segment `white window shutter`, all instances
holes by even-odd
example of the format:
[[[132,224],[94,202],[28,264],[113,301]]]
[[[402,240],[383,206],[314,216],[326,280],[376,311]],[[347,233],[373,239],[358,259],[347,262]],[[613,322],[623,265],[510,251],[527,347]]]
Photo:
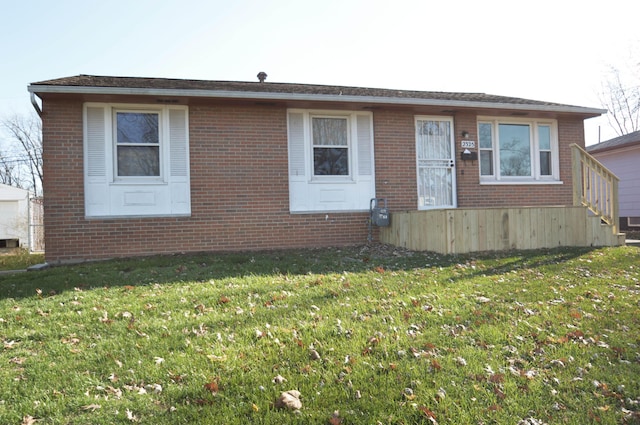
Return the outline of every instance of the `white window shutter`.
[[[111,110],[101,106],[87,106],[84,113],[85,127],[84,147],[85,151],[85,213],[87,217],[108,215],[110,210],[108,180],[108,164],[112,163],[108,159],[110,143],[109,120],[107,115]]]
[[[169,179],[171,190],[170,196],[171,200],[171,214],[190,214],[190,191],[189,168],[188,129],[188,113],[186,108],[174,109],[170,108],[168,112],[169,116]]]
[[[87,107],[86,114],[86,141],[87,176],[95,181],[106,179],[106,157],[105,108],[101,107]]]
[[[188,177],[188,142],[187,123],[186,110],[182,109],[169,109],[169,135],[170,167],[170,175],[173,177]]]
[[[373,142],[371,124],[371,115],[358,115],[356,123],[357,127],[357,143],[358,165],[358,174],[362,176],[371,176],[373,172],[373,153],[372,144]]]
[[[289,158],[289,175],[303,177],[306,175],[306,166],[304,132],[304,113],[290,112],[288,115],[288,122]]]

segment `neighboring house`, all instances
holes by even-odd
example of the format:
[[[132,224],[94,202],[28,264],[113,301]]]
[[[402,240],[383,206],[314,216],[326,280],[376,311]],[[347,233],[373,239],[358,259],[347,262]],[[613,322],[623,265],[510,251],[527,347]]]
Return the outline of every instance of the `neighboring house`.
[[[0,248],[29,247],[29,191],[0,183]]]
[[[477,93],[449,93],[263,82],[235,82],[115,77],[82,75],[32,83],[28,91],[42,100],[46,245],[46,261],[56,262],[150,254],[207,251],[230,251],[350,245],[367,242],[370,199],[386,198],[390,212],[447,208],[573,205],[571,144],[584,147],[584,119],[601,115],[605,110]]]
[[[587,147],[587,151],[619,178],[619,209],[620,229],[625,230],[640,230],[640,130],[632,133],[618,137]]]

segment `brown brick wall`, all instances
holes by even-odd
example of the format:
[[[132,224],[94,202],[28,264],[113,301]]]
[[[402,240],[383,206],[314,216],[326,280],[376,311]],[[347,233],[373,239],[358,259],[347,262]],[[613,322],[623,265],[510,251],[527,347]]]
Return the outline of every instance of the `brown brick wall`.
[[[82,114],[82,103],[47,100],[44,104],[43,128],[44,146],[46,257],[49,262],[182,252],[259,250],[266,249],[336,246],[366,243],[368,231],[368,213],[289,214],[286,109],[272,106],[247,106],[193,105],[189,107],[191,178],[191,217],[86,220],[84,216]],[[377,196],[387,198],[391,211],[416,209],[417,203],[414,123],[414,111],[381,111],[374,112],[375,155]],[[482,186],[478,184],[478,163],[457,161],[458,206],[553,205],[571,204],[570,143],[583,144],[583,121],[559,121],[561,173],[565,185]],[[459,133],[463,130],[469,131],[471,140],[477,140],[475,114],[460,114],[455,117],[456,146],[459,146]]]
[[[227,108],[200,106],[190,106],[191,217],[88,220],[84,218],[82,127],[82,104],[47,101],[43,124],[45,175],[44,192],[45,198],[46,259],[50,262],[181,252],[254,250],[284,248],[333,246],[366,243],[368,231],[368,213],[322,214],[289,214],[286,120],[286,110],[282,108],[258,107]]]
[[[461,134],[463,130],[469,132],[469,140],[478,141],[476,117],[475,113],[458,113],[454,118],[454,125],[456,149],[456,169],[457,201],[459,207],[489,207],[557,205],[572,205],[571,157],[570,144],[575,143],[584,146],[583,120],[577,119],[558,119],[559,138],[561,142],[559,154],[560,164],[560,177],[564,184],[518,185],[503,185],[479,184],[479,161],[463,161],[459,160]],[[376,111],[374,117],[377,197],[388,198],[390,211],[413,210],[417,208],[417,181],[414,126],[414,112]]]

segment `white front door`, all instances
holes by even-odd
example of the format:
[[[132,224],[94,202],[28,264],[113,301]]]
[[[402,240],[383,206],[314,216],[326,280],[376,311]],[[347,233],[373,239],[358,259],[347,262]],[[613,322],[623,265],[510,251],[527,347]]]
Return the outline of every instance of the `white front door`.
[[[418,209],[445,208],[451,208],[456,207],[455,166],[455,149],[453,127],[453,119],[444,117],[423,117],[416,117],[416,146],[418,193]]]

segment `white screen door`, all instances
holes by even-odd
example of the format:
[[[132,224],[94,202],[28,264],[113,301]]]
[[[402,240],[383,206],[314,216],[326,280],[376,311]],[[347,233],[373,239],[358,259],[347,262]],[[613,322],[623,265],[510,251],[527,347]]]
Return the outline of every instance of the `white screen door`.
[[[453,119],[440,117],[416,117],[416,147],[418,190],[418,209],[443,208],[456,207],[455,168],[453,126]]]

